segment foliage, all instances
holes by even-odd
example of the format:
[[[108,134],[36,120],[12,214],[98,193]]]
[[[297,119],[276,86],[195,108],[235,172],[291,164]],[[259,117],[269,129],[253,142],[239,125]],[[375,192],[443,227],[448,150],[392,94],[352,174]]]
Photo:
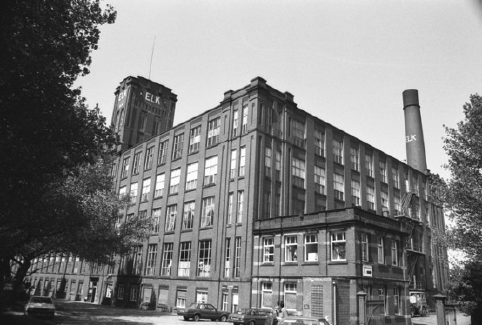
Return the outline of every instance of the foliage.
[[[446,128],[447,136],[444,140],[444,148],[449,158],[447,167],[451,173],[451,177],[447,184],[445,195],[445,206],[453,225],[448,232],[449,243],[451,248],[461,251],[466,256],[467,260],[452,266],[449,293],[453,299],[462,303],[466,312],[471,313],[478,309],[482,308],[482,98],[476,94],[470,96],[470,102],[465,104],[463,108],[465,119],[457,124],[457,128]]]
[[[461,250],[474,260],[482,260],[482,98],[478,95],[471,95],[470,102],[463,106],[465,120],[458,123],[456,129],[446,127],[447,138],[444,139],[446,152],[449,158],[448,167],[451,173],[451,178],[448,183],[448,189],[445,197],[449,215],[456,225],[452,230],[454,248]]]
[[[106,126],[105,120],[98,108],[88,109],[79,89],[72,89],[74,81],[81,75],[88,74],[92,51],[97,49],[101,25],[113,23],[117,13],[108,5],[102,8],[99,0],[5,0],[0,11],[0,138],[0,177],[2,184],[0,195],[0,283],[12,275],[12,265],[16,270],[14,285],[20,285],[29,268],[32,259],[48,252],[71,252],[89,261],[100,263],[108,261],[111,254],[124,252],[143,235],[148,226],[148,220],[131,220],[116,228],[119,210],[127,204],[112,192],[112,180],[109,174],[109,167],[114,157],[117,140],[112,130]]]

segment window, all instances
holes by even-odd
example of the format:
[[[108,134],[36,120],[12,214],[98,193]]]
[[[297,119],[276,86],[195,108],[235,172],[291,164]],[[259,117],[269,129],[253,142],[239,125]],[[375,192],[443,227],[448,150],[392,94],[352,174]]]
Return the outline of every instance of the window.
[[[210,275],[211,259],[211,247],[212,243],[211,240],[203,240],[205,241],[200,241],[199,246],[199,251],[198,270],[197,275],[203,277],[209,277]]]
[[[387,299],[386,290],[383,289],[385,288],[379,288],[378,291],[379,296],[379,300],[383,301],[383,310],[380,310],[380,314],[383,315],[387,315],[388,310],[387,309]]]
[[[360,184],[358,181],[354,180],[352,180],[351,183],[351,188],[352,202],[352,206],[360,206]]]
[[[130,190],[131,202],[133,205],[136,201],[138,193],[138,184],[137,182],[135,183],[131,183]]]
[[[285,236],[285,262],[296,262],[297,260],[297,238],[296,234],[291,236]]]
[[[132,273],[135,275],[139,275],[141,274],[142,254],[142,246],[135,246],[133,252],[133,266]]]
[[[196,290],[196,302],[199,303],[207,303],[208,301],[208,292],[203,290]],[[206,309],[211,309],[213,308],[209,306],[205,306]]]
[[[281,197],[281,193],[280,195],[281,190],[281,186],[282,185],[278,184],[276,186],[275,200],[274,205],[275,203],[274,215],[277,216],[281,216],[282,212]]]
[[[384,240],[382,237],[378,237],[377,246],[378,259],[378,263],[383,264],[384,264]]]
[[[209,185],[211,185],[216,183],[217,169],[218,158],[219,157],[215,156],[206,159],[205,164],[204,185],[204,186]]]
[[[368,209],[375,210],[375,191],[374,187],[368,185],[367,188],[367,203]]]
[[[272,155],[272,149],[268,147],[266,147],[265,150],[265,176],[266,176],[270,178],[271,176]]]
[[[137,301],[138,297],[138,286],[136,285],[131,285],[130,290],[130,301],[134,302]]]
[[[380,174],[381,180],[382,182],[387,183],[387,173],[386,162],[384,161],[379,161]]]
[[[325,169],[317,166],[315,164],[314,169],[314,175],[315,191],[320,194],[326,194],[325,189],[325,181],[326,183],[325,174]]]
[[[324,156],[325,148],[325,133],[323,129],[323,131],[317,130],[315,130],[314,142],[315,146],[315,154],[316,154],[320,156]]]
[[[296,303],[297,287],[296,283],[285,283],[284,286],[284,292],[285,308],[288,309],[292,310],[296,310]]]
[[[175,136],[174,139],[172,154],[172,160],[173,160],[181,158],[182,154],[183,144],[183,140],[184,134],[182,133],[180,134]]]
[[[373,156],[370,154],[365,154],[366,169],[367,175],[373,178],[374,176],[374,165]]]
[[[273,301],[272,298],[272,283],[270,282],[262,282],[261,289],[262,290],[261,305],[262,308],[272,308]]]
[[[236,165],[237,155],[237,151],[238,150],[234,149],[232,150],[231,151],[231,157],[230,174],[230,178],[234,178],[236,175]]]
[[[399,177],[398,168],[392,167],[392,176],[393,184],[394,188],[400,189],[400,184]]]
[[[126,186],[122,186],[119,190],[119,198],[122,199],[126,194]]]
[[[173,194],[178,193],[179,189],[180,178],[181,168],[178,168],[171,171],[171,176],[170,183],[169,194]]]
[[[399,315],[400,313],[400,291],[398,287],[396,287],[393,289],[394,305],[394,311],[396,315]],[[433,278],[435,278],[434,276]]]
[[[189,276],[190,272],[191,249],[191,242],[181,242],[180,245],[179,263],[178,270],[178,276]]]
[[[281,179],[281,151],[277,150],[276,152],[275,161],[275,167],[276,179],[279,180]]]
[[[335,199],[340,201],[344,201],[344,176],[340,174],[336,173],[334,173],[334,195]]]
[[[183,230],[192,229],[193,227],[194,216],[195,210],[195,201],[190,201],[192,202],[188,202],[184,203],[184,211],[182,223],[182,228]]]
[[[274,260],[274,238],[264,238],[263,241],[263,262],[273,262]]]
[[[355,148],[353,147],[350,148],[350,153],[351,169],[356,171],[360,171],[360,165],[359,148],[357,147]]]
[[[154,148],[152,145],[151,147],[147,149],[145,157],[144,166],[144,170],[148,170],[152,168],[153,154]]]
[[[159,231],[159,225],[161,214],[161,208],[155,208],[157,209],[153,209],[152,214],[153,220],[153,224],[152,229],[154,233],[158,233]]]
[[[239,171],[239,175],[240,177],[245,176],[245,172],[246,154],[246,147],[244,146],[240,148],[240,160]]]
[[[189,147],[188,152],[191,153],[198,152],[200,147],[200,140],[201,126],[197,126],[199,127],[192,128],[190,131],[189,143]]]
[[[271,192],[270,190],[266,190],[265,192],[264,190],[264,214],[265,218],[270,218],[271,214]]]
[[[233,205],[234,193],[230,192],[228,198],[228,203],[227,220],[227,224],[232,224],[233,210]]]
[[[236,237],[235,242],[235,247],[234,266],[234,277],[240,277],[240,273],[241,257],[241,237]]]
[[[301,148],[305,148],[305,138],[306,140],[305,131],[305,124],[296,120],[292,120],[292,130],[294,145],[295,145]]]
[[[164,140],[166,141],[161,142],[159,146],[159,150],[158,165],[164,164],[166,163],[167,151],[169,140]]]
[[[234,110],[233,115],[233,121],[232,136],[235,137],[237,136],[237,132],[239,124],[238,117],[239,114],[238,110]]]
[[[119,284],[118,286],[117,295],[117,299],[119,300],[123,300],[124,296],[124,284]],[[80,287],[80,283],[79,281],[79,285]]]
[[[399,215],[401,213],[400,198],[401,197],[395,196],[394,197],[394,211],[395,215]]]
[[[214,197],[206,197],[208,198],[203,198],[202,203],[201,227],[202,228],[209,227],[213,225],[215,206]]]
[[[165,232],[171,232],[175,230],[175,224],[177,213],[177,205],[171,205],[167,207],[166,219],[165,228]]]
[[[165,179],[165,175],[164,173],[162,174],[158,174],[156,177],[156,182],[155,189],[154,198],[157,198],[162,197],[164,189]]]
[[[220,142],[219,141],[220,127],[220,117],[218,117],[208,122],[208,131],[207,146],[210,147],[215,145]]]
[[[342,232],[333,232],[331,235],[331,260],[334,261],[346,261],[346,235],[344,231],[340,231]]]
[[[143,180],[141,200],[142,202],[147,201],[148,201],[150,193],[150,188],[151,178],[147,178]]]
[[[338,163],[343,165],[343,140],[333,139],[333,156],[334,162]]]
[[[297,215],[304,214],[305,210],[305,200],[299,197],[293,197],[293,214]]]
[[[242,109],[242,115],[243,113],[242,120],[242,128],[241,132],[242,134],[246,134],[247,133],[248,115],[248,105],[244,105]]]
[[[173,243],[164,243],[163,246],[163,252],[161,266],[161,275],[164,276],[170,276],[171,274],[171,270],[173,254]]]
[[[138,152],[134,154],[133,167],[132,174],[135,175],[139,173],[140,161],[140,157],[142,152]]]
[[[186,306],[187,289],[182,289],[181,290],[177,290],[176,295],[177,296],[176,301],[176,307],[181,308],[185,308]]]
[[[129,169],[129,165],[130,157],[127,157],[123,159],[122,167],[121,178],[126,178],[128,174]]]
[[[225,255],[224,272],[224,276],[226,277],[230,277],[231,263],[231,257],[230,242],[230,238],[226,238],[225,241]]]
[[[186,185],[185,187],[186,191],[196,189],[197,185],[198,173],[198,162],[188,164],[187,169]]]
[[[318,239],[316,234],[310,234],[304,236],[304,241],[305,261],[309,262],[318,261]]]
[[[293,185],[300,188],[305,188],[305,162],[302,160],[293,157],[292,160],[292,167]]]
[[[241,223],[242,221],[244,206],[244,191],[238,191],[237,206],[237,216],[236,223]]]
[[[146,219],[147,217],[147,210],[141,210],[143,211],[139,211],[139,218],[142,219]]]
[[[157,258],[157,251],[158,245],[156,244],[151,244],[148,246],[147,259],[146,264],[145,275],[151,276],[154,275],[156,262]]]
[[[397,241],[392,239],[391,244],[391,251],[392,265],[398,265],[398,243]]]
[[[389,211],[388,203],[389,205],[388,193],[383,191],[380,192],[381,204],[383,212],[388,211]]]
[[[361,241],[362,257],[362,261],[364,262],[368,262],[369,260],[369,239],[368,234],[365,233],[361,233]]]

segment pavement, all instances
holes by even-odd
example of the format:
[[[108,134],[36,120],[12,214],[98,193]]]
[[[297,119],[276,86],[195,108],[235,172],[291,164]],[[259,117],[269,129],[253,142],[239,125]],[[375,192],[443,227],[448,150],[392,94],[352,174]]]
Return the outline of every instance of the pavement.
[[[466,315],[463,313],[459,311],[458,310],[455,316],[456,318],[456,322],[455,322],[453,313],[446,315],[446,321],[448,321],[448,323],[446,324],[453,325],[471,325],[471,317]],[[438,325],[437,320],[435,313],[431,313],[426,317],[413,317],[412,320],[412,324],[415,325]],[[473,324],[476,325],[478,324]]]

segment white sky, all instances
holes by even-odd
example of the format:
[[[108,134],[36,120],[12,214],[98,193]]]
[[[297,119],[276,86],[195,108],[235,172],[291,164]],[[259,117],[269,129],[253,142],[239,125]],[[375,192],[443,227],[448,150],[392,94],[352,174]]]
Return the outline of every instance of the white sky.
[[[292,93],[298,107],[366,142],[400,160],[405,160],[404,124],[402,94],[405,89],[418,89],[419,93],[428,167],[434,172],[449,177],[441,165],[446,162],[442,139],[445,135],[443,125],[453,127],[464,118],[462,107],[471,94],[479,93],[482,79],[482,12],[478,1],[465,0],[392,0],[368,1],[360,0],[264,1],[106,0],[118,10],[116,24],[103,26],[98,50],[94,52],[91,73],[78,81],[91,108],[98,104],[110,124],[115,90],[121,81],[129,75],[148,77],[154,38],[155,42],[150,79],[172,89],[178,98],[174,124],[178,124],[219,104],[226,90],[243,88],[255,76],[261,76],[274,88]]]

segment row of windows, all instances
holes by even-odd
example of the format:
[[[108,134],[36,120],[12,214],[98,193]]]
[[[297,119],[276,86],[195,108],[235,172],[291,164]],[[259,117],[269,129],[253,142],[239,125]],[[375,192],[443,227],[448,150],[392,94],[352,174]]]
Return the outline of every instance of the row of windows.
[[[224,263],[224,277],[240,277],[241,261],[241,237],[236,237],[234,243],[234,250],[231,246],[231,238],[226,238],[225,242]],[[201,277],[211,277],[212,255],[212,240],[204,240],[199,241],[197,259],[197,263],[195,267],[195,275]],[[191,274],[191,266],[192,258],[191,254],[192,248],[192,242],[179,242],[178,261],[177,276],[182,277],[189,277]],[[159,275],[164,276],[171,276],[175,270],[173,270],[174,247],[174,243],[164,243],[161,254],[160,269]],[[147,250],[147,255],[144,270],[144,275],[149,276],[157,275],[155,273],[157,262],[158,248],[158,244],[149,244]],[[142,245],[134,248],[131,256],[132,262],[132,273],[140,275],[142,267]],[[128,256],[121,256],[120,268],[123,269],[127,262]]]
[[[237,192],[236,208],[234,205],[235,192],[230,192],[228,196],[228,207],[226,224],[232,224],[235,219],[236,224],[242,223],[244,210],[244,191],[242,190]],[[215,196],[202,198],[202,205],[199,226],[201,228],[211,227],[214,225],[215,205]],[[184,202],[182,214],[181,227],[182,230],[186,230],[193,229],[194,225],[195,215],[196,210],[195,205],[195,201]],[[178,215],[178,204],[168,205],[166,209],[164,231],[167,232],[171,232],[175,231],[177,217]],[[152,209],[152,215],[151,213],[152,223],[152,233],[159,233],[162,210],[162,207]],[[147,217],[147,210],[139,211],[139,218],[143,219]],[[134,214],[130,214],[126,217],[129,219],[134,217]],[[120,226],[120,221],[119,219],[117,226]]]
[[[347,261],[346,250],[347,247],[346,234],[343,230],[339,232],[332,232],[330,236],[330,261]],[[319,257],[318,252],[318,234],[305,234],[303,244],[303,262],[317,262]],[[298,235],[284,235],[284,262],[298,262]],[[263,263],[274,263],[275,247],[273,237],[263,238]],[[369,262],[370,254],[369,235],[365,233],[361,233],[361,239],[362,261]],[[382,237],[377,237],[377,262],[380,264],[386,264],[385,257],[385,239]],[[391,259],[390,264],[399,266],[399,259],[398,252],[399,246],[397,240],[391,240]]]
[[[215,185],[217,181],[218,167],[218,156],[214,156],[205,159],[204,179],[204,186]],[[193,162],[195,163],[188,164],[186,169],[187,171],[185,187],[186,191],[197,189],[198,175],[198,162]],[[174,169],[170,171],[169,194],[175,194],[179,192],[179,188],[181,176],[181,167]],[[163,196],[165,183],[165,173],[161,173],[156,176],[156,182],[154,192],[154,198],[158,198]],[[141,202],[149,200],[151,189],[151,177],[142,180]],[[246,152],[246,147],[240,147],[240,152],[238,173],[239,177],[243,177],[245,174]],[[236,176],[237,154],[237,150],[235,149],[231,151],[231,162],[230,177],[232,178]],[[130,191],[131,203],[135,203],[137,201],[138,191],[138,182],[130,183]],[[122,196],[126,194],[126,186],[124,186],[119,189],[119,195]]]

